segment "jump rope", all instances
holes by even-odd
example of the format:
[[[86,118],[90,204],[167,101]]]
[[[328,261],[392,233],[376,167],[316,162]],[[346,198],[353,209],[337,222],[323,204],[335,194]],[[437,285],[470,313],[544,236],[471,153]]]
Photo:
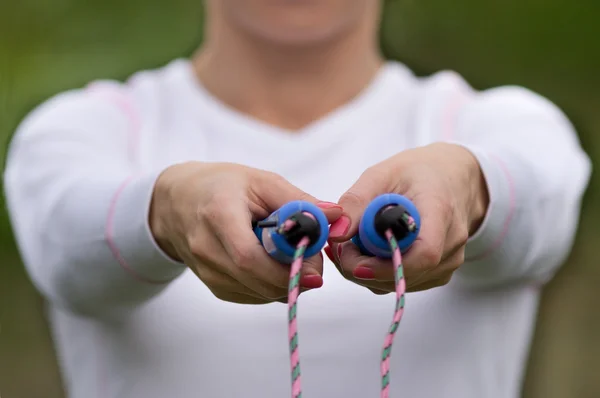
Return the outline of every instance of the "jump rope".
[[[327,217],[315,204],[303,201],[295,201],[288,203],[254,226],[254,232],[269,255],[281,263],[290,265],[290,274],[288,290],[288,327],[292,398],[302,398],[298,337],[297,316],[300,274],[304,258],[309,258],[319,253],[325,245],[329,234]],[[420,215],[412,202],[403,196],[395,194],[384,194],[374,199],[367,207],[361,219],[357,235],[352,238],[352,242],[359,248],[362,254],[392,260],[395,278],[396,303],[392,321],[385,338],[381,355],[381,398],[388,398],[390,387],[390,361],[393,341],[404,311],[406,286],[403,271],[402,256],[417,238],[420,226]]]

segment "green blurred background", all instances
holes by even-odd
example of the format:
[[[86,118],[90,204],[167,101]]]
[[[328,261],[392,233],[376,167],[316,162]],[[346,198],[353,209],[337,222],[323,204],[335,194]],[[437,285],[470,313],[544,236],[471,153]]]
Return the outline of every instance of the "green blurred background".
[[[544,94],[563,108],[578,127],[585,148],[594,160],[600,159],[600,26],[600,2],[591,0],[506,0],[502,1],[392,0],[386,6],[382,45],[387,55],[405,62],[421,75],[444,69],[455,69],[479,89],[502,84],[521,84]],[[88,0],[0,0],[0,137],[7,143],[18,122],[36,105],[53,94],[98,78],[124,78],[136,70],[161,66],[172,58],[189,55],[202,39],[202,0]],[[528,398],[600,398],[600,315],[596,303],[600,297],[600,265],[597,260],[600,229],[595,222],[600,214],[598,177],[595,173],[585,201],[584,215],[575,248],[568,264],[545,291],[538,327],[526,378],[524,396]],[[46,324],[42,315],[43,303],[27,279],[15,248],[6,214],[0,210],[0,395],[4,398],[64,398]]]

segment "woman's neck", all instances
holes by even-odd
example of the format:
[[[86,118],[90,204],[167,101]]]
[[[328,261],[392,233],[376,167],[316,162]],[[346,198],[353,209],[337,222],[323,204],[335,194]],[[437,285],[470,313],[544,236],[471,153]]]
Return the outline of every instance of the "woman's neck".
[[[217,98],[234,109],[270,124],[289,130],[298,130],[352,100],[373,80],[384,61],[378,49],[376,24],[367,22],[362,26],[357,26],[354,31],[345,32],[325,43],[294,47],[258,40],[220,24],[208,28],[206,40],[193,60],[197,76],[207,90]]]

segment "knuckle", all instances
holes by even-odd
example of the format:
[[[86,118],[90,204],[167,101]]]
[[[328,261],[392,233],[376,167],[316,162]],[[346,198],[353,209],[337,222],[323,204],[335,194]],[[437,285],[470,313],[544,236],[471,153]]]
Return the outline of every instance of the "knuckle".
[[[438,204],[440,213],[448,219],[452,219],[454,215],[454,207],[450,200],[446,198],[442,197],[438,199]]]
[[[212,210],[217,209],[221,209],[223,202],[228,202],[230,198],[230,194],[222,189],[219,189],[212,193],[208,199],[205,208]]]
[[[340,199],[340,203],[344,203],[346,207],[347,206],[361,208],[367,206],[367,201],[362,194],[358,193],[354,188],[352,188],[345,192]]]
[[[188,237],[187,240],[188,249],[193,256],[196,257],[202,257],[204,252],[204,243],[202,239],[198,239],[195,237]]]
[[[282,176],[274,172],[268,171],[262,171],[257,175],[255,176],[258,183],[265,186],[269,186],[278,185],[284,182],[285,180]]]
[[[277,173],[269,171],[265,171],[261,174],[260,178],[261,182],[268,186],[274,186],[289,185],[290,183],[288,180],[281,175]]]
[[[237,268],[244,272],[252,272],[256,262],[256,255],[253,249],[247,245],[235,245],[232,250],[230,255],[233,262]]]
[[[369,181],[373,184],[379,186],[383,185],[387,185],[389,175],[387,169],[388,168],[384,168],[376,166],[371,166],[362,173],[361,178]]]
[[[261,185],[268,189],[282,190],[293,196],[294,200],[298,200],[313,201],[313,198],[309,194],[298,188],[287,179],[281,175],[274,172],[268,171],[263,171],[259,177],[259,181]]]
[[[233,245],[232,246],[229,255],[231,259],[235,266],[241,269],[246,271],[251,270],[257,261],[256,246],[252,243],[241,241]]]
[[[262,177],[265,181],[272,182],[281,182],[286,181],[284,177],[279,174],[275,172],[264,170],[266,171],[262,171],[260,177]]]
[[[465,262],[465,255],[464,250],[461,250],[460,253],[455,254],[452,258],[448,263],[447,268],[450,272],[453,272],[460,268]]]
[[[227,205],[231,200],[231,196],[223,191],[219,191],[211,194],[204,204],[198,207],[197,212],[198,217],[207,221],[211,225],[218,225],[223,216],[223,211],[228,207]]]
[[[457,247],[461,247],[466,245],[469,238],[469,234],[468,227],[465,225],[459,228],[456,235],[457,243]]]
[[[454,257],[452,262],[451,263],[451,269],[454,271],[464,264],[465,260],[465,252],[464,250],[460,250]]]
[[[363,172],[356,183],[341,196],[340,203],[343,203],[347,206],[359,208],[363,208],[367,206],[370,200],[363,193],[367,187],[378,187],[375,189],[380,190],[387,191],[390,185],[389,174],[386,168],[384,168],[377,166],[372,166]]]
[[[421,254],[422,261],[427,268],[431,268],[437,266],[441,261],[442,255],[442,251],[432,246],[427,246],[429,247],[425,247]]]

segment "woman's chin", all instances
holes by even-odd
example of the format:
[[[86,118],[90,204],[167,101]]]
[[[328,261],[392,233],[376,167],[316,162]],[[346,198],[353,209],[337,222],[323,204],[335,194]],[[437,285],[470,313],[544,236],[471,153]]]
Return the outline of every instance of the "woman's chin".
[[[266,41],[290,45],[306,45],[329,41],[360,24],[364,17],[369,1],[365,0],[353,0],[349,2],[345,0],[245,0],[241,3],[237,0],[231,0],[220,3],[225,16],[228,14],[231,22],[243,28],[246,33]]]

